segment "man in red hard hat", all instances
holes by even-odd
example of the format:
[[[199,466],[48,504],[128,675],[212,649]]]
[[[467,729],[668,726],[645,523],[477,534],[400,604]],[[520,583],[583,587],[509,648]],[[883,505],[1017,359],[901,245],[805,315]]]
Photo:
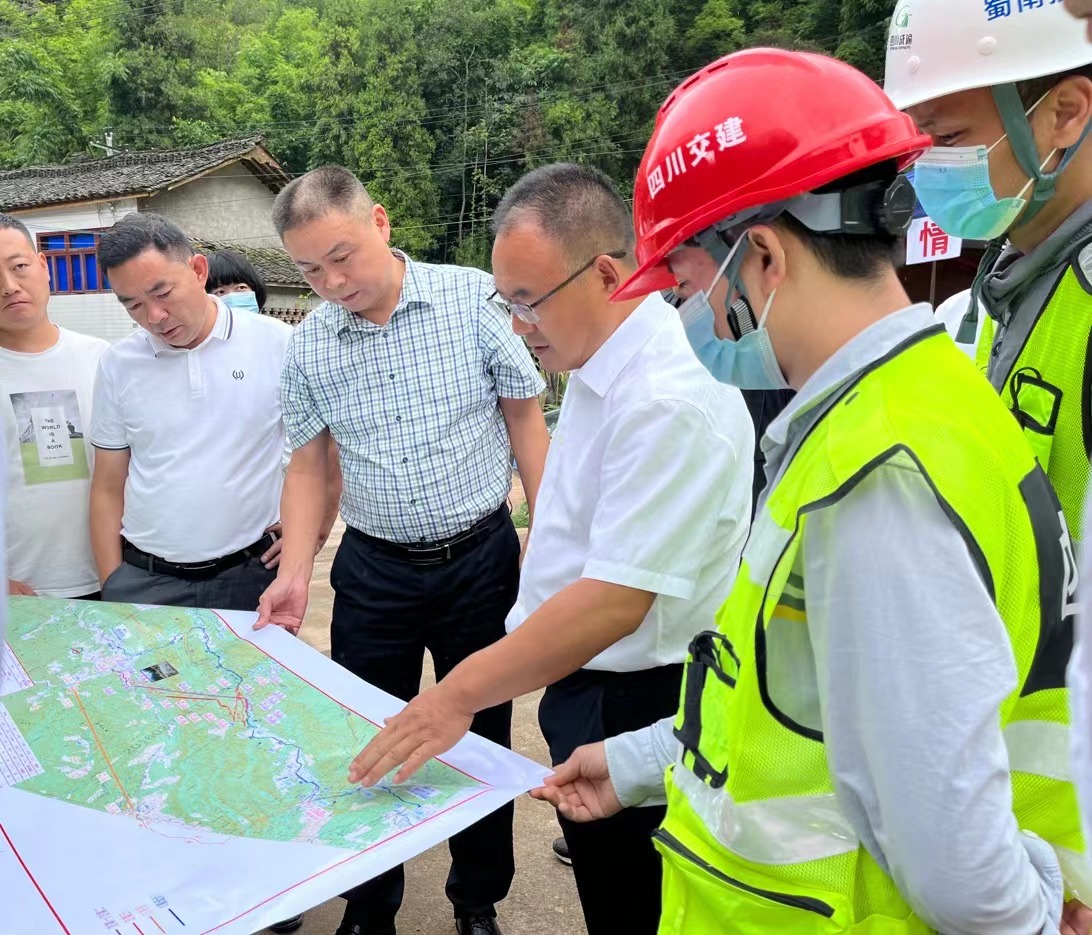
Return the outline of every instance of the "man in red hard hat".
[[[911,215],[913,196],[900,174],[930,143],[871,80],[843,63],[813,54],[761,49],[724,57],[684,82],[664,104],[638,174],[634,208],[640,268],[615,296],[628,299],[669,285],[672,253],[687,244],[708,251],[728,285],[714,308],[715,282],[679,308],[693,349],[718,379],[746,388],[798,390],[763,439],[769,481],[731,593],[712,629],[692,640],[679,713],[673,720],[577,750],[536,795],[554,802],[570,821],[603,818],[623,807],[668,801],[656,842],[665,860],[660,933],[947,933],[1084,931],[1083,907],[1066,897],[1089,897],[1090,879],[1068,763],[1065,670],[1071,647],[1072,550],[1056,496],[1011,415],[924,305],[912,305],[895,274],[894,255]]]

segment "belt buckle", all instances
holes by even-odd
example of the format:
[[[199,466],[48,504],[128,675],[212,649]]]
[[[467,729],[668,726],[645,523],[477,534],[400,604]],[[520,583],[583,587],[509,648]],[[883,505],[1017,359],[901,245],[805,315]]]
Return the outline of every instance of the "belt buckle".
[[[417,549],[411,548],[407,550],[411,560],[421,564],[433,564],[451,560],[452,556],[451,547],[451,543],[442,543],[435,546]]]

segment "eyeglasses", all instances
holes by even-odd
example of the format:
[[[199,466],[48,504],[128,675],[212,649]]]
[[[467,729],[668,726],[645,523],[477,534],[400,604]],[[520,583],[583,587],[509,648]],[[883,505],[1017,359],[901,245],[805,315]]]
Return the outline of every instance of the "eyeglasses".
[[[499,297],[499,291],[494,291],[487,301],[490,306],[496,310],[510,315],[514,315],[527,324],[536,324],[541,320],[536,308],[575,280],[594,265],[600,256],[606,256],[612,259],[621,259],[628,255],[628,251],[622,250],[617,250],[608,253],[596,255],[561,283],[531,303],[510,303]]]

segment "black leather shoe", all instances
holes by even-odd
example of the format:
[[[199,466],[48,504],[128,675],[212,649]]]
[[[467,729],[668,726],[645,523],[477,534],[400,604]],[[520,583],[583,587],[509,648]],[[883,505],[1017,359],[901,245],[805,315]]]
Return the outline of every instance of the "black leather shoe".
[[[302,927],[305,915],[301,914],[273,925],[269,926],[268,931],[280,935],[286,935],[289,933],[295,932]]]
[[[456,916],[456,930],[459,935],[504,935],[494,916],[481,915],[473,916]]]
[[[555,857],[561,862],[572,867],[572,861],[566,839],[562,836],[553,839],[552,848]]]
[[[359,923],[343,921],[334,935],[396,935],[396,931],[394,923],[390,923],[382,926],[364,926]]]

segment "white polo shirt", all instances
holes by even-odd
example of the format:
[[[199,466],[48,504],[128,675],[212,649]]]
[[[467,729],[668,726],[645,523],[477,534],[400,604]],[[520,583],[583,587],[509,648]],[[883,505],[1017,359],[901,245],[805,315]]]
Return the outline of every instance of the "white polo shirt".
[[[654,603],[638,630],[595,657],[585,668],[615,671],[635,671],[683,661],[692,636],[711,626],[735,575],[749,526],[754,444],[754,428],[739,390],[716,382],[693,355],[675,310],[656,293],[645,300],[580,370],[572,373],[549,451],[516,602],[506,621],[509,632],[521,625],[542,603],[582,577],[656,593]]]
[[[193,350],[175,349],[147,331],[135,332],[111,346],[102,357],[95,385],[91,440],[96,449],[130,449],[131,459],[125,488],[122,534],[138,548],[170,561],[185,562],[203,561],[231,553],[256,542],[279,515],[285,444],[279,393],[280,376],[291,327],[266,315],[235,314],[217,299],[217,320],[208,338]]]

